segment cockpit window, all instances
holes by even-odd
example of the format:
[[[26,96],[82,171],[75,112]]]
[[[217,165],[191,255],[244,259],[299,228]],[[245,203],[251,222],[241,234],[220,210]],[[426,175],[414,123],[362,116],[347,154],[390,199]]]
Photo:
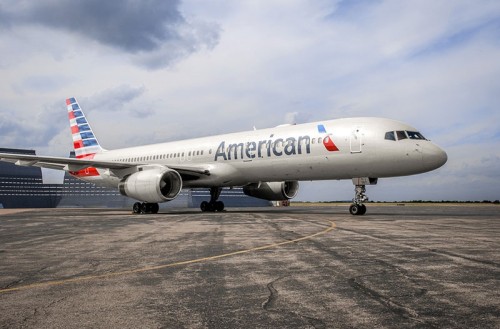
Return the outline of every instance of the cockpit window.
[[[407,133],[410,139],[415,139],[424,140],[426,139],[421,133],[413,131],[407,131]]]
[[[406,131],[396,131],[397,136],[398,140],[400,140],[407,139],[408,138],[405,132]]]
[[[396,141],[396,136],[398,140],[410,139],[419,140],[427,140],[420,132],[414,131],[390,131],[385,133],[385,140],[389,140]]]
[[[385,135],[385,139],[388,140],[396,141],[396,140],[395,136],[394,131],[388,131],[390,132],[386,132]]]

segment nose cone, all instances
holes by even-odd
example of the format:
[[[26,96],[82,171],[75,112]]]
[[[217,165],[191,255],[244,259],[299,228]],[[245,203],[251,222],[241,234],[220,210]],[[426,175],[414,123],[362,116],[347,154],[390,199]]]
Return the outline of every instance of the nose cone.
[[[423,149],[423,158],[424,170],[429,171],[434,170],[442,166],[446,163],[448,158],[446,152],[442,149],[436,145],[429,143]]]

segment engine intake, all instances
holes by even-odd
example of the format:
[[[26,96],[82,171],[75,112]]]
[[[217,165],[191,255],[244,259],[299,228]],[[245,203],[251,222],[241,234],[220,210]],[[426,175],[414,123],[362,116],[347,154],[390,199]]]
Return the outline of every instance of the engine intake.
[[[266,182],[258,184],[250,184],[243,187],[243,191],[246,195],[254,197],[271,201],[277,201],[288,200],[296,196],[299,188],[299,183],[296,181],[286,181],[284,182]]]
[[[182,180],[180,174],[176,171],[166,168],[154,168],[137,172],[126,177],[119,183],[118,187],[121,194],[143,202],[156,203],[170,201],[177,197],[182,188]]]

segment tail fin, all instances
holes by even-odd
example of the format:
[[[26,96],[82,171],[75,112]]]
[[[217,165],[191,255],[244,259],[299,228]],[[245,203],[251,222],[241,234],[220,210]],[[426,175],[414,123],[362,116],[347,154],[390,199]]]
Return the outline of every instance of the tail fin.
[[[103,151],[94,134],[83,112],[75,98],[68,98],[66,101],[68,113],[76,158],[93,158],[94,155]]]

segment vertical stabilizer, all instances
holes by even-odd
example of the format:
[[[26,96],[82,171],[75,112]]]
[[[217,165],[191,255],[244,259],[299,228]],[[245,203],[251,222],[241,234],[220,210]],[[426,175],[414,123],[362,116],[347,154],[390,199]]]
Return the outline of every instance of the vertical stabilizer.
[[[67,98],[66,102],[70,124],[76,158],[92,158],[97,153],[104,151],[101,147],[96,138],[83,112],[75,98]]]

